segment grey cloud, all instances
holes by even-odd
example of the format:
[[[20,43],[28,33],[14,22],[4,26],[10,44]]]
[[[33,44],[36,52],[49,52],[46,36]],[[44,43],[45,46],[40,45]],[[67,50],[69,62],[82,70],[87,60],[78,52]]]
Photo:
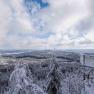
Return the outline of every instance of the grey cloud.
[[[70,39],[76,39],[82,37],[84,37],[93,27],[94,29],[93,25],[94,27],[94,23],[92,19],[93,18],[88,17],[88,18],[83,19],[80,21],[75,25],[69,29],[69,33],[68,31],[67,33]]]

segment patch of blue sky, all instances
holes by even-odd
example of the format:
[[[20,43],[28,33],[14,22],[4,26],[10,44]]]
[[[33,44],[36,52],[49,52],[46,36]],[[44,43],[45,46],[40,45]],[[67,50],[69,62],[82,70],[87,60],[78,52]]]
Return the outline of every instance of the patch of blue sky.
[[[48,2],[43,2],[43,0],[31,0],[34,2],[38,3],[40,6],[40,8],[46,8],[50,5],[49,4]]]
[[[42,39],[46,39],[50,37],[53,33],[51,32],[39,32],[37,33],[36,31],[36,34],[28,33],[21,33],[17,32],[19,33],[15,32],[8,32],[7,36],[9,37],[13,37],[14,36],[18,38],[18,37],[22,39],[27,38],[31,38],[29,37],[34,38],[35,38],[38,39],[36,38]]]
[[[47,21],[46,21],[41,18],[35,18],[32,20],[33,24],[33,25],[36,30],[36,31],[41,32],[47,32],[52,31],[48,29],[50,29],[48,26],[49,22],[48,24]]]
[[[50,36],[54,34],[55,33],[49,32],[40,32],[40,35],[39,33],[32,37],[35,37],[33,38],[45,39],[49,38]]]
[[[9,36],[15,36],[26,37],[27,36],[28,37],[32,35],[32,32],[27,30],[27,31],[19,27],[18,23],[17,22],[16,23],[14,19],[11,23],[11,26],[13,27],[10,27],[8,33],[7,31],[7,36],[11,37]],[[16,29],[15,30],[15,28],[16,28]]]
[[[19,31],[14,32],[16,31],[11,31],[7,32],[7,36],[11,37],[9,36],[15,36],[23,38],[26,37],[31,37],[32,36],[32,32],[22,32],[18,30]]]
[[[49,3],[47,2],[43,2],[43,0],[25,0],[24,4],[26,7],[28,12],[32,14],[34,14],[40,10],[41,9],[43,9],[49,7]]]

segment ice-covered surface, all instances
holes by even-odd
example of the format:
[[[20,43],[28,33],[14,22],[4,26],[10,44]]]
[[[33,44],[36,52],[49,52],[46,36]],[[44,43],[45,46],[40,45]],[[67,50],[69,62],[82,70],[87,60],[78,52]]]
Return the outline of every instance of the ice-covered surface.
[[[11,74],[9,80],[9,88],[8,86],[9,90],[5,92],[8,94],[45,94],[47,93],[43,93],[45,92],[37,85],[33,83],[32,73],[31,75],[29,68],[28,69],[28,65],[24,64],[21,64],[21,62],[19,63],[15,66],[14,70]]]
[[[20,54],[20,52],[18,57],[18,55],[10,54],[9,57],[3,54],[4,55],[0,57],[0,62],[6,62],[5,64],[1,64],[0,67],[0,94],[94,94],[94,67],[91,67],[83,65],[79,62],[79,55],[78,53],[69,51],[70,52],[62,51],[57,51],[53,53],[53,52],[47,51],[47,54],[46,51],[41,53],[40,51],[36,51],[32,52],[25,52],[24,54]]]

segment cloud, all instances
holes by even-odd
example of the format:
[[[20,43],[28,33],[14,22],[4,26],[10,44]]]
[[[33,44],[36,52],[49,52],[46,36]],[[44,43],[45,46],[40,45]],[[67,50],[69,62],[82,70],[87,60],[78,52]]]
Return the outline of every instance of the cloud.
[[[4,0],[0,0],[0,10],[1,8],[0,13],[0,46],[3,44],[6,37],[6,32],[7,34],[9,27],[8,29],[8,25],[10,22],[11,18],[10,17],[11,13],[9,8],[5,2]],[[5,7],[4,8],[4,6],[5,6]]]
[[[1,11],[0,16],[0,23],[1,21],[0,28],[0,48],[10,49],[14,48],[15,49],[37,49],[60,48],[77,48],[81,47],[82,48],[86,47],[88,48],[93,47],[94,37],[93,39],[94,30],[93,25],[94,27],[94,7],[93,0],[57,0],[59,1],[53,0],[42,0],[38,0],[40,1],[36,0],[33,2],[31,2],[32,0],[28,3],[30,7],[26,7],[28,6],[24,4],[26,2],[22,2],[25,0],[8,0],[10,1],[4,0],[0,0],[0,7]],[[48,5],[45,7],[42,7],[43,4],[43,6],[46,4]],[[29,13],[28,11],[29,9]]]
[[[92,42],[94,42],[94,35],[93,37],[94,33],[94,28],[90,30],[85,36],[86,38]]]

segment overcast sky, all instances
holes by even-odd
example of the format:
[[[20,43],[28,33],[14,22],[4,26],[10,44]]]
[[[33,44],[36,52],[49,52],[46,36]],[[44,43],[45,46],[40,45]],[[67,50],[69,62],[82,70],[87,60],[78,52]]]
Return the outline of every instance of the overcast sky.
[[[85,48],[83,49],[90,48],[94,48],[94,0],[0,0],[0,49],[50,49],[57,48],[55,49],[78,48]]]

